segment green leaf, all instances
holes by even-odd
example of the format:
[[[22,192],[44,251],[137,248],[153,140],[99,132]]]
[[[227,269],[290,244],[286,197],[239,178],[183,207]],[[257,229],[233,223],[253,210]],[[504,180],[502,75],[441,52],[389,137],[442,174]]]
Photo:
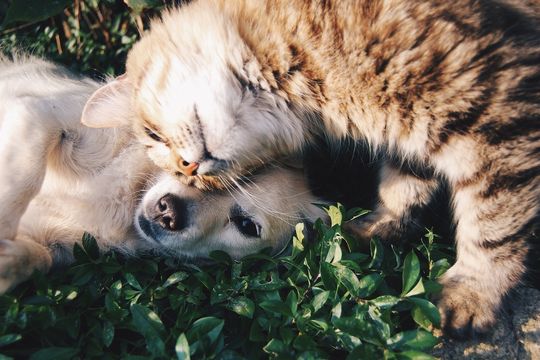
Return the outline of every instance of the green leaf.
[[[332,227],[336,225],[340,225],[342,222],[342,214],[340,210],[337,206],[332,205],[326,210],[330,218],[331,223],[331,227]]]
[[[342,258],[342,252],[340,244],[339,245],[336,241],[330,245],[328,253],[325,259],[325,261],[330,262],[334,264],[338,263]]]
[[[178,271],[169,276],[166,280],[163,285],[163,287],[168,287],[172,285],[182,281],[188,278],[189,276],[186,272],[180,271]]]
[[[229,304],[227,306],[228,309],[242,316],[252,319],[255,309],[255,305],[253,301],[246,297],[238,297],[230,300]]]
[[[6,334],[2,336],[0,336],[0,347],[2,347],[16,342],[22,339],[22,336],[19,334]]]
[[[356,347],[347,357],[346,360],[351,360],[372,359],[383,359],[382,350],[371,344],[362,344]]]
[[[283,354],[287,353],[288,349],[288,348],[281,340],[275,339],[271,339],[263,348],[263,350],[267,353],[277,355]]]
[[[186,336],[183,332],[178,338],[175,346],[175,350],[177,357],[178,360],[190,360],[190,349],[189,344],[187,340]]]
[[[96,239],[90,234],[85,232],[83,235],[82,240],[83,247],[86,252],[92,260],[94,260],[98,259],[100,254]]]
[[[285,303],[282,301],[272,300],[268,300],[260,303],[259,306],[263,309],[269,312],[287,316],[288,317],[294,317],[290,307]]]
[[[337,289],[337,285],[336,276],[334,275],[334,271],[335,267],[331,264],[326,262],[322,262],[320,266],[320,273],[321,277],[326,289],[333,290]]]
[[[196,320],[186,334],[186,337],[190,346],[190,352],[192,356],[195,353],[211,351],[211,347],[215,345],[220,337],[224,324],[224,320],[214,317],[206,317]]]
[[[125,273],[127,274],[124,274],[124,278],[125,278],[128,284],[137,290],[141,291],[142,289],[142,287],[138,281],[133,274],[129,273]]]
[[[334,273],[339,282],[342,283],[345,287],[353,296],[358,297],[360,296],[360,290],[361,286],[360,282],[357,277],[353,271],[341,265],[334,266]]]
[[[74,243],[73,248],[73,253],[74,257],[77,262],[82,263],[86,262],[90,259],[89,258],[87,254],[83,248],[79,243]]]
[[[155,356],[161,356],[165,354],[165,345],[163,340],[166,336],[166,331],[164,326],[157,314],[145,306],[138,304],[134,304],[130,307],[133,318],[133,328],[144,336],[148,350]]]
[[[320,320],[314,319],[309,321],[309,324],[313,326],[315,329],[320,330],[323,332],[325,332],[329,329],[329,325],[327,322]]]
[[[360,285],[359,291],[357,295],[358,297],[363,298],[367,297],[374,293],[377,290],[383,279],[382,275],[377,273],[373,273],[362,277],[359,281],[359,287]]]
[[[110,292],[112,296],[116,299],[118,299],[121,295],[122,290],[123,286],[121,280],[116,280],[110,287]]]
[[[401,299],[395,296],[389,295],[383,295],[369,301],[371,302],[371,303],[383,310],[392,308],[394,306],[401,301]]]
[[[350,221],[355,219],[366,215],[372,211],[360,208],[352,208],[345,212],[345,221]]]
[[[404,295],[404,297],[408,297],[417,295],[425,293],[425,290],[422,278],[421,277],[414,287],[408,293]]]
[[[429,301],[425,299],[411,297],[406,300],[414,304],[415,304],[422,313],[431,323],[437,327],[440,327],[440,313],[438,309],[434,304]]]
[[[153,8],[159,5],[161,5],[161,1],[159,0],[124,0],[125,3],[136,13],[141,13],[143,10]]]
[[[333,320],[334,325],[339,329],[351,335],[359,338],[364,341],[375,344],[376,345],[380,345],[380,342],[377,331],[373,325],[367,321],[351,317],[343,317],[338,319]]]
[[[305,227],[304,223],[297,223],[295,227],[295,235],[293,238],[292,256],[293,258],[304,251],[304,244],[303,246],[304,238],[304,227]]]
[[[402,276],[402,296],[410,291],[418,281],[420,274],[420,266],[418,258],[414,252],[415,251],[411,251],[406,257],[404,262],[404,266]]]
[[[425,293],[428,294],[435,294],[440,293],[443,287],[440,283],[434,280],[426,280],[424,283]]]
[[[70,360],[75,357],[76,357],[79,352],[78,349],[69,347],[49,347],[40,350],[32,354],[29,358],[29,360],[52,360],[50,359],[59,360],[64,360],[62,359]]]
[[[104,321],[103,326],[102,337],[103,343],[105,347],[109,347],[112,343],[113,339],[114,339],[115,329],[113,325],[110,321]]]
[[[312,299],[311,304],[313,307],[313,312],[315,313],[322,308],[327,301],[329,297],[330,293],[330,291],[323,291],[314,296],[313,301]]]
[[[4,28],[8,25],[18,22],[23,22],[27,23],[40,21],[48,18],[61,12],[71,1],[69,0],[13,0],[10,7],[8,9],[1,27]]]
[[[414,306],[412,310],[411,309],[411,314],[414,321],[419,325],[426,330],[431,331],[430,327],[432,326],[432,322],[429,320],[418,306]]]
[[[432,356],[422,352],[414,350],[410,350],[402,352],[401,352],[397,354],[397,358],[400,360],[436,360],[436,358]]]
[[[451,266],[449,262],[446,258],[443,258],[433,263],[431,269],[429,278],[434,280],[438,278],[444,274]]]
[[[317,348],[317,344],[311,336],[304,334],[300,334],[294,339],[293,343],[293,347],[298,350],[303,351],[308,351]]]
[[[288,295],[286,300],[286,304],[289,308],[293,317],[295,317],[297,313],[298,303],[298,298],[296,292],[293,290],[291,290]]]
[[[426,331],[422,330],[410,330],[401,332],[395,335],[391,338],[387,340],[387,345],[393,350],[427,350],[432,348],[438,343],[438,339],[430,333]]]
[[[384,257],[384,249],[382,244],[379,239],[374,238],[370,240],[370,250],[372,259],[369,264],[369,268],[376,269],[380,268],[381,265]]]

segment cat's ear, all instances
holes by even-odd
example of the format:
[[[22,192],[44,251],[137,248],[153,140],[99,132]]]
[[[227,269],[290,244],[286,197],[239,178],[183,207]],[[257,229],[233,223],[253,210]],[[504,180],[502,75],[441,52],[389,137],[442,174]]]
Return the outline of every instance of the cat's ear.
[[[94,92],[87,102],[83,110],[81,118],[81,123],[86,126],[94,128],[102,128],[123,126],[129,124],[131,115],[131,108],[130,103],[132,90],[132,86],[125,73],[109,82]]]

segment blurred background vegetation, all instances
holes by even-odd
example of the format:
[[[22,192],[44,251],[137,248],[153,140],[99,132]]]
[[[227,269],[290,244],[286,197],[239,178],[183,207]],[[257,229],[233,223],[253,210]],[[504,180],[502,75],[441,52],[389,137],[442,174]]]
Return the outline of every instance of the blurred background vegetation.
[[[0,5],[0,49],[7,54],[16,49],[62,63],[77,72],[81,72],[94,77],[101,77],[105,74],[114,75],[123,73],[125,60],[128,51],[147,27],[150,19],[156,16],[161,9],[187,1],[185,0],[6,0],[1,0]]]

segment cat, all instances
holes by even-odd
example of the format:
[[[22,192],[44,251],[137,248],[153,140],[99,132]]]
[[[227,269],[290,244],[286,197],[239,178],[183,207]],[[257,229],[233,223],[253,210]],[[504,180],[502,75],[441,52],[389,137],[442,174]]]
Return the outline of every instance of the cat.
[[[382,166],[379,188],[379,204],[369,218],[349,224],[349,229],[360,238],[395,237],[414,209],[426,205],[442,178],[448,182],[452,197],[458,258],[444,276],[439,308],[445,333],[462,338],[489,330],[506,294],[521,281],[530,244],[538,241],[540,178],[540,37],[537,8],[517,1],[459,0],[454,1],[402,0],[256,0],[201,0],[163,12],[128,55],[126,76],[99,90],[83,112],[82,123],[96,127],[133,123],[133,129],[155,163],[170,172],[188,177],[196,186],[220,186],[277,158],[299,153],[318,135],[329,137],[338,147],[341,139],[347,136],[366,142],[371,151],[387,154],[394,160]],[[117,123],[99,120],[100,100],[114,95],[126,114]]]
[[[0,294],[29,277],[34,270],[44,271],[73,262],[72,246],[81,239],[86,230],[94,235],[102,252],[112,249],[133,257],[145,252],[172,257],[179,261],[200,261],[208,258],[211,251],[222,249],[236,259],[268,247],[276,254],[288,244],[298,222],[313,222],[323,215],[323,210],[312,203],[325,203],[310,192],[302,169],[273,165],[260,169],[237,188],[228,187],[228,191],[202,191],[186,184],[155,166],[146,156],[144,147],[134,139],[130,127],[111,129],[90,129],[81,125],[79,121],[84,104],[100,84],[87,78],[75,76],[62,67],[43,60],[18,54],[14,60],[0,57],[0,204]],[[115,104],[112,100],[108,106],[107,118],[115,118]]]

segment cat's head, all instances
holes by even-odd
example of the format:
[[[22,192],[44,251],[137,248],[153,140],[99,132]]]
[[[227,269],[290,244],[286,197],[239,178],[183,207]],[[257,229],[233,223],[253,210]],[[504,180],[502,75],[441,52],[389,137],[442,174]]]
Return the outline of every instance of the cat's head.
[[[107,107],[114,103],[114,108],[124,112],[124,116],[113,116],[132,123],[140,142],[147,146],[149,157],[160,167],[174,174],[188,176],[198,187],[215,186],[231,181],[272,160],[295,153],[303,146],[304,132],[301,122],[291,120],[287,100],[273,91],[262,73],[261,67],[232,24],[224,17],[211,10],[202,11],[197,5],[190,5],[163,15],[163,19],[152,24],[151,29],[133,48],[128,57],[126,75],[110,82],[98,91],[87,104],[82,122],[93,127],[116,125],[107,116]]]

